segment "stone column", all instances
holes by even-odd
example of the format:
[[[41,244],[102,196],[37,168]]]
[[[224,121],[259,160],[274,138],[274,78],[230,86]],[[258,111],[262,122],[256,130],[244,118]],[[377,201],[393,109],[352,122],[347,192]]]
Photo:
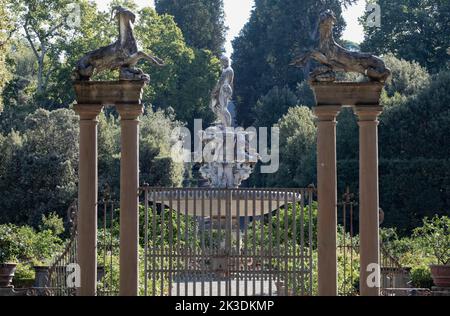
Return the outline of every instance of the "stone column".
[[[337,296],[337,256],[336,252],[337,242],[337,182],[336,159],[336,127],[337,123],[336,119],[341,107],[339,106],[318,106],[314,108],[314,112],[318,119],[317,163],[318,205],[318,277],[319,296]]]
[[[74,109],[80,117],[79,156],[79,191],[78,204],[79,210],[77,219],[78,231],[78,261],[80,268],[80,283],[81,287],[78,290],[78,295],[83,296],[95,296],[97,284],[97,209],[98,187],[97,135],[98,115],[101,111],[102,105],[90,105],[76,104]]]
[[[120,296],[137,296],[139,284],[139,254],[138,250],[139,236],[138,190],[139,184],[139,117],[143,112],[143,105],[136,105],[122,104],[116,106],[121,118],[121,174],[120,187],[121,191],[120,196]]]
[[[360,277],[360,292],[361,296],[380,296],[380,285],[375,283],[380,277],[379,220],[379,187],[378,164],[378,117],[382,112],[382,108],[378,106],[355,106],[355,112],[359,118],[360,134],[360,203],[359,207],[360,211],[360,260],[361,264]]]

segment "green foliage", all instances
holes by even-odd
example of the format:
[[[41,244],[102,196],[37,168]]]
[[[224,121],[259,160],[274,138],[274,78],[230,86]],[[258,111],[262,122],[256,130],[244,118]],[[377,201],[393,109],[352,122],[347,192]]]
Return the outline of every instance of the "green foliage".
[[[447,1],[425,0],[399,0],[395,1],[387,0],[370,0],[371,3],[375,2],[382,8],[381,13],[381,28],[375,28],[368,26],[367,23],[363,23],[365,30],[365,39],[360,48],[364,51],[373,52],[379,54],[385,54],[389,52],[394,52],[395,56],[410,61],[416,61],[430,71],[435,72],[445,68],[446,62],[450,60],[450,56],[445,52],[448,48],[450,40],[450,34],[448,31],[448,26],[450,22],[450,3]],[[367,16],[361,18],[365,20]]]
[[[143,118],[141,123],[140,156],[141,182],[149,184],[153,186],[164,186],[173,187],[181,185],[184,172],[184,165],[175,162],[170,156],[172,143],[171,136],[174,129],[181,126],[180,122],[176,121],[173,114],[161,111],[152,112],[150,109]]]
[[[279,170],[276,174],[266,175],[266,177],[260,176],[267,186],[292,187],[305,187],[315,182],[315,159],[316,137],[316,129],[314,121],[314,117],[310,109],[306,107],[294,107],[289,109],[287,114],[280,119],[278,126],[280,129],[280,166]]]
[[[359,129],[357,121],[357,118],[352,109],[346,108],[342,109],[337,119],[338,122],[337,127],[337,156],[339,161],[343,161],[355,159],[359,159]],[[337,172],[343,174],[343,172]],[[345,175],[349,175],[346,172]]]
[[[359,242],[358,235],[351,238],[349,233],[344,231],[343,227],[339,225],[338,227],[337,242],[338,246],[337,250],[338,278],[338,294],[346,296],[354,296],[358,294],[359,284],[360,262],[360,256],[356,250]]]
[[[396,58],[391,52],[385,56],[383,58],[387,66],[391,69],[392,73],[391,77],[387,81],[385,89],[389,97],[392,97],[396,93],[406,96],[412,96],[417,94],[422,89],[427,86],[430,80],[430,76],[426,69],[424,68],[418,63],[414,61],[409,62],[403,59]]]
[[[8,263],[17,262],[17,258],[20,256],[23,249],[17,240],[17,237],[15,233],[15,227],[12,225],[0,225],[0,263]]]
[[[410,159],[414,157],[420,158],[437,159],[448,159],[450,156],[450,147],[446,146],[450,132],[450,112],[446,106],[450,101],[450,95],[447,88],[450,84],[450,72],[446,71],[433,77],[431,83],[421,90],[416,97],[412,98],[405,104],[388,109],[383,116],[380,128],[380,153],[383,158]]]
[[[7,7],[9,0],[0,0],[0,114],[3,109],[3,101],[1,95],[3,88],[10,78],[9,68],[6,61],[10,34],[12,26],[10,19],[10,13]]]
[[[63,0],[59,1],[31,0],[10,0],[16,21],[17,28],[20,28],[33,52],[37,68],[37,93],[42,95],[46,90],[49,83],[49,79],[53,72],[53,69],[58,66],[60,53],[62,52],[60,44],[66,40],[71,35],[73,26],[68,17],[71,15],[71,4],[81,3],[82,1]],[[50,27],[48,21],[53,21]]]
[[[317,204],[314,204],[310,210],[308,206],[301,207],[300,203],[295,204],[295,208],[291,202],[286,209],[285,205],[278,211],[272,213],[272,218],[264,217],[264,221],[258,219],[252,222],[247,230],[251,232],[255,231],[255,237],[250,233],[248,242],[251,246],[254,244],[268,252],[269,247],[276,248],[280,245],[281,247],[285,247],[292,253],[294,245],[298,248],[302,245],[302,239],[304,248],[316,248],[317,224]],[[280,232],[279,236],[276,232]],[[287,232],[284,231],[287,227]],[[309,241],[311,238],[312,244]]]
[[[302,81],[301,83],[297,84],[296,94],[298,99],[297,104],[305,105],[306,106],[310,108],[314,107],[316,105],[314,93],[309,84],[307,81]]]
[[[81,0],[71,1],[71,3],[80,5],[80,24],[70,29],[71,35],[63,40],[53,43],[49,43],[53,50],[57,51],[60,55],[50,55],[46,62],[55,64],[49,68],[49,78],[45,93],[39,96],[38,100],[41,105],[48,109],[53,109],[70,106],[73,102],[74,98],[71,75],[76,63],[85,53],[110,44],[117,39],[117,26],[113,19],[111,20],[111,12],[99,12],[94,1]],[[93,79],[98,80],[103,80],[112,79],[111,74],[104,73],[99,75],[95,75]]]
[[[30,264],[24,263],[18,263],[16,269],[13,281],[14,282],[14,286],[17,287],[18,280],[30,280],[34,281],[35,275],[34,269],[33,268]]]
[[[227,29],[225,25],[225,17],[223,0],[198,0],[184,1],[162,0],[155,0],[156,11],[160,14],[166,14],[174,16],[174,20],[182,31],[187,44],[192,47],[200,49],[207,49],[218,55],[224,51],[224,46]]]
[[[416,64],[399,60],[389,55],[386,60],[393,70],[393,78],[386,87],[387,91],[381,98],[386,110],[380,118],[379,138],[380,154],[380,203],[386,214],[385,225],[389,227],[398,227],[401,235],[408,233],[414,228],[421,225],[422,217],[448,213],[450,202],[447,192],[450,185],[450,174],[448,136],[450,123],[449,112],[445,105],[450,102],[448,90],[450,83],[450,74],[445,71],[431,78]],[[342,189],[349,185],[353,193],[358,191],[359,173],[359,136],[357,118],[350,109],[344,109],[338,118],[337,135],[338,170],[338,184]]]
[[[11,132],[12,130],[21,131],[25,128],[24,123],[27,116],[37,110],[38,107],[34,104],[31,96],[34,89],[33,84],[28,79],[14,78],[5,87],[3,92],[4,104],[4,110],[0,117],[0,131],[6,134]]]
[[[78,118],[72,110],[59,110],[51,112],[41,109],[26,117],[24,124],[24,131],[20,133],[12,132],[6,136],[6,140],[3,144],[4,149],[7,154],[1,165],[0,189],[5,196],[0,200],[1,216],[1,222],[11,222],[23,224],[30,224],[36,227],[41,220],[42,214],[52,211],[62,214],[75,197],[77,176],[76,171],[78,156]]]
[[[415,229],[414,232],[414,236],[419,238],[419,241],[423,248],[431,252],[434,257],[435,263],[439,264],[446,265],[450,263],[450,218],[446,216],[439,217],[435,215],[432,219],[425,218],[423,221],[423,226]]]
[[[411,283],[413,287],[420,288],[426,288],[431,289],[434,284],[431,274],[430,268],[427,266],[417,266],[419,267],[414,267],[411,271]]]
[[[0,263],[12,262],[26,264],[33,264],[37,262],[43,262],[52,258],[55,253],[61,249],[61,239],[53,234],[53,232],[49,230],[44,230],[37,232],[32,228],[28,226],[18,226],[10,224],[3,225],[0,225]]]
[[[275,86],[264,96],[258,100],[254,109],[255,117],[256,121],[255,121],[253,126],[258,127],[270,127],[277,123],[284,115],[288,113],[289,108],[296,106],[298,103],[296,95],[286,86],[282,89],[277,86]]]
[[[98,134],[98,157],[99,179],[99,187],[104,189],[108,184],[115,194],[119,194],[118,190],[120,179],[120,124],[117,118],[111,114],[100,113],[99,117]]]
[[[170,156],[171,152],[171,134],[174,129],[182,125],[181,123],[175,120],[174,116],[171,112],[158,110],[147,109],[146,113],[141,117],[140,132],[140,183],[147,183],[152,186],[168,186],[170,187],[179,186],[183,180],[184,168],[183,164],[175,163]],[[99,118],[99,186],[105,190],[107,185],[115,197],[119,197],[120,177],[120,122],[111,114],[101,114]]]
[[[155,186],[162,187],[180,187],[183,180],[184,169],[183,164],[178,163],[173,161],[172,157],[157,157],[151,162],[148,174],[142,174],[142,178],[146,179],[147,183],[151,183]]]
[[[239,36],[233,43],[234,52],[232,57],[236,74],[236,96],[238,103],[238,123],[244,126],[252,125],[254,113],[252,109],[260,97],[266,94],[275,86],[283,87],[287,85],[291,89],[295,89],[298,83],[304,79],[309,70],[304,70],[289,66],[298,53],[314,44],[314,39],[311,35],[315,29],[319,13],[325,9],[333,9],[338,18],[338,22],[335,35],[339,39],[345,26],[341,13],[341,4],[348,4],[355,1],[337,0],[327,1],[326,3],[314,0],[301,1],[293,0],[277,0],[273,1],[261,0],[256,0],[249,22],[245,25]]]
[[[154,108],[168,109],[170,107],[174,110],[177,119],[186,123],[192,128],[194,118],[203,118],[205,126],[214,119],[209,108],[210,94],[218,77],[220,69],[219,61],[208,51],[189,48],[184,41],[182,34],[171,16],[165,15],[159,16],[152,8],[144,8],[140,13],[140,23],[136,28],[136,34],[145,50],[151,51],[165,60],[166,66],[158,69],[149,68],[148,64],[141,65],[144,71],[152,74],[153,84],[145,91],[144,102],[152,104]]]
[[[151,202],[148,211],[148,249],[157,253],[173,251],[175,249],[199,249],[201,237],[198,232],[198,222],[191,216],[186,216],[179,212],[175,211],[171,211],[165,207],[163,212],[158,204],[155,208]],[[104,224],[101,219],[100,224],[101,229],[98,232],[98,264],[105,267],[105,276],[98,287],[107,291],[117,292],[119,289],[119,248],[120,242],[119,238],[120,230],[119,223],[120,213],[120,209],[116,209],[114,214],[115,219],[112,224],[109,219],[106,224],[106,230],[103,229]],[[140,284],[139,286],[140,294],[143,295],[144,291],[145,236],[145,209],[142,204],[139,209],[139,232]],[[159,295],[162,283],[164,283],[163,291],[163,295],[167,295],[169,291],[168,286],[168,274],[162,278],[160,273],[153,275],[148,275],[148,286],[150,296],[154,287]],[[171,263],[172,270],[176,268],[177,262],[170,262],[170,258],[166,257],[164,259],[152,260],[148,260],[148,264],[151,269],[157,270],[163,268],[168,270]],[[181,257],[179,265],[184,268],[186,259]],[[174,241],[171,247],[169,240]]]
[[[307,204],[302,208],[301,203],[294,204],[290,203],[287,207],[283,206],[278,210],[266,216],[257,218],[251,222],[248,228],[248,247],[254,247],[260,251],[265,253],[278,252],[282,255],[284,254],[291,255],[295,253],[303,257],[303,262],[305,269],[313,269],[312,285],[307,274],[297,273],[294,280],[293,274],[288,273],[285,280],[287,288],[293,293],[300,294],[311,286],[313,290],[313,296],[317,291],[317,272],[315,268],[317,265],[317,218],[318,212],[316,203],[314,203],[310,209]],[[300,262],[297,261],[294,267],[294,261],[290,259],[286,267],[285,261],[274,258],[271,263],[272,268],[281,273],[299,268]],[[312,256],[312,266],[310,265],[309,256]],[[264,265],[270,265],[266,261]]]
[[[65,231],[63,219],[59,217],[56,213],[51,213],[47,215],[43,214],[42,217],[42,222],[40,226],[39,224],[39,228],[42,232],[47,230],[52,232],[54,236],[59,236]]]

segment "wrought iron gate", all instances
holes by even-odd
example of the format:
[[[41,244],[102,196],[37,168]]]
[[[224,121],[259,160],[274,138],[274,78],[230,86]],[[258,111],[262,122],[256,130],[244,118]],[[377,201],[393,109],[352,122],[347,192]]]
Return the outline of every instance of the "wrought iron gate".
[[[359,215],[359,207],[356,201],[356,195],[350,192],[348,187],[343,195],[340,203],[338,203],[338,239],[337,250],[339,270],[338,279],[339,286],[338,291],[340,296],[354,296],[359,295],[359,283],[360,263],[358,227]],[[409,270],[401,266],[397,259],[390,254],[381,240],[380,247],[381,281],[381,295],[393,295],[395,288],[408,288],[407,284],[409,277]]]
[[[313,222],[313,189],[174,189],[142,187],[144,211],[143,226],[144,262],[144,294],[154,296],[208,296],[313,295],[313,249],[315,245],[315,226]]]

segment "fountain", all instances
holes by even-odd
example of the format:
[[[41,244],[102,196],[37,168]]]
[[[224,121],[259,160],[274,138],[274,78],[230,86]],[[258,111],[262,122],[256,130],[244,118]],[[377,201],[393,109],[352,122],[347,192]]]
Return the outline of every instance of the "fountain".
[[[227,56],[222,56],[221,61],[223,69],[222,74],[217,84],[212,93],[211,108],[218,120],[213,126],[209,127],[206,131],[202,131],[200,136],[204,143],[206,149],[208,149],[208,159],[203,164],[200,170],[203,177],[209,181],[212,188],[238,188],[244,180],[249,178],[258,160],[258,156],[256,153],[256,148],[250,148],[256,135],[242,130],[235,130],[232,126],[233,119],[228,107],[233,94],[234,71],[231,66],[230,60]]]
[[[299,201],[301,197],[298,192],[284,190],[279,192],[259,190],[250,200],[244,189],[238,190],[242,183],[250,177],[259,159],[257,151],[257,137],[256,133],[233,127],[232,123],[234,119],[228,109],[229,104],[233,94],[234,72],[230,60],[227,56],[221,56],[222,73],[211,95],[211,109],[218,120],[204,131],[200,131],[199,137],[203,140],[204,152],[204,160],[200,169],[200,173],[209,183],[208,189],[178,191],[174,190],[152,191],[149,196],[149,201],[160,204],[165,204],[171,200],[179,201],[173,204],[171,208],[180,212],[184,211],[191,216],[199,216],[194,203],[202,198],[213,201],[205,206],[205,213],[210,215],[213,221],[226,215],[223,211],[221,215],[218,209],[225,210],[229,208],[228,215],[233,222],[237,222],[238,210],[246,208],[251,210],[256,209],[259,216],[263,216],[272,212],[270,201],[282,201],[280,207],[295,200]]]

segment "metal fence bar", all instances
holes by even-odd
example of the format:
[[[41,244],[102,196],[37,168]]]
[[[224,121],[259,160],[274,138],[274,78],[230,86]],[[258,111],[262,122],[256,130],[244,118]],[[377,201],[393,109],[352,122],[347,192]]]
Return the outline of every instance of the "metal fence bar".
[[[176,192],[177,208],[177,225],[178,229],[177,234],[177,270],[182,268],[181,267],[181,259],[180,261],[181,255],[181,225],[181,209],[180,211],[181,203],[181,190],[177,190]],[[178,278],[177,287],[177,296],[181,296],[180,292],[181,276],[179,273],[177,277]]]
[[[280,228],[281,224],[280,219],[281,208],[280,203],[280,191],[277,191],[276,198],[277,196],[277,208],[276,212],[277,228],[276,226],[277,232],[277,261],[277,267],[278,271],[277,276],[277,283],[278,285],[277,294],[280,295],[280,285],[282,280],[280,270],[281,272],[281,253],[280,249],[281,241],[281,235]]]
[[[313,198],[313,191],[311,188],[309,191],[309,221],[308,219],[309,224],[308,226],[309,232],[308,236],[309,240],[309,291],[308,295],[312,295],[313,291],[313,276],[312,272],[313,266],[313,233],[312,216],[313,208],[312,210]]]
[[[237,270],[236,275],[236,283],[237,281],[236,287],[237,291],[236,296],[240,296],[241,295],[240,291],[241,267],[241,213],[240,211],[241,197],[238,190],[233,190],[233,194],[235,198],[236,214],[235,222],[236,228],[236,247],[234,251],[236,256],[233,261],[233,264],[236,270]]]
[[[272,296],[273,294],[273,290],[272,286],[273,276],[274,271],[273,268],[273,247],[272,242],[273,244],[272,223],[273,211],[272,207],[272,203],[273,191],[269,191],[269,212],[268,221],[269,249],[269,282],[269,295]]]
[[[304,256],[305,242],[305,237],[304,235],[305,231],[304,227],[305,217],[305,198],[306,190],[301,190],[300,214],[300,248],[301,270],[301,295],[304,296],[305,294],[305,260]]]
[[[144,242],[144,295],[147,296],[148,294],[148,251],[149,233],[148,229],[149,213],[149,195],[148,197],[149,192],[146,188],[144,191],[144,211],[145,215],[144,224],[144,233],[145,237]]]
[[[249,220],[248,199],[248,190],[244,190],[246,191],[243,191],[245,198],[245,211],[244,230],[245,228],[244,237],[244,274],[245,278],[244,280],[245,296],[248,296],[248,279],[249,275],[248,271],[249,267],[249,262],[248,241],[248,232]]]
[[[260,240],[260,261],[261,259],[260,266],[260,294],[263,295],[264,291],[264,275],[265,253],[264,232],[265,219],[264,212],[264,208],[263,191],[257,191],[260,195],[260,226]]]
[[[288,224],[289,220],[288,215],[288,196],[287,194],[288,192],[285,188],[284,193],[284,217],[285,215],[284,224],[284,233],[285,251],[285,255],[287,259],[289,253],[288,252],[289,245],[288,244],[288,231],[289,227]],[[284,269],[285,280],[284,281],[284,287],[285,291],[284,296],[288,296],[288,280],[289,276],[288,271],[289,267],[288,266],[288,260],[285,259],[284,264],[285,264]]]
[[[185,195],[185,208],[184,212],[185,220],[185,242],[187,246],[184,250],[185,254],[185,269],[184,273],[185,281],[185,295],[187,295],[189,287],[190,271],[189,262],[190,264],[189,235],[189,226],[188,205],[188,193],[186,190]]]
[[[217,296],[244,295],[304,295],[312,292],[313,247],[312,218],[312,191],[300,189],[183,189],[144,188],[144,206],[145,212],[144,237],[145,269],[144,294],[148,296],[150,283],[153,295]],[[309,208],[308,224],[305,218],[306,200]],[[150,217],[150,202],[154,206]],[[306,238],[308,238],[308,251],[306,254]],[[278,292],[273,291],[274,281]],[[304,266],[307,260],[310,267]],[[181,287],[184,282],[184,293]],[[308,234],[304,228],[308,226]],[[307,283],[307,274],[310,278]]]
[[[297,192],[294,192],[294,193],[292,197],[292,230],[293,230],[292,234],[293,250],[292,270],[293,286],[292,293],[295,297],[297,294],[297,272],[296,274],[297,264],[297,224]]]
[[[193,235],[191,249],[192,263],[191,261],[193,273],[193,296],[196,296],[197,290],[196,292],[197,286],[197,268],[197,258],[196,251],[197,231],[196,226],[197,220],[196,222],[197,215],[196,217],[197,211],[197,196],[196,191],[190,191],[190,192],[193,196],[193,212],[194,210],[193,219]]]
[[[201,191],[201,221],[202,225],[201,242],[201,297],[205,296],[205,279],[207,275],[206,267],[205,263],[207,259],[205,251],[206,248],[205,241],[205,190]]]
[[[156,263],[156,256],[158,252],[157,235],[157,203],[155,198],[153,202],[152,217],[152,230],[153,234],[152,251],[152,296],[156,296],[156,283],[157,279],[156,272],[157,268]],[[158,192],[156,189],[152,190],[152,194],[156,197],[158,193]]]
[[[257,258],[256,243],[256,191],[252,191],[253,207],[253,215],[252,219],[253,233],[253,247],[252,252],[253,260],[253,271],[256,271],[256,262]],[[256,280],[253,276],[253,295],[255,295],[256,291]]]

